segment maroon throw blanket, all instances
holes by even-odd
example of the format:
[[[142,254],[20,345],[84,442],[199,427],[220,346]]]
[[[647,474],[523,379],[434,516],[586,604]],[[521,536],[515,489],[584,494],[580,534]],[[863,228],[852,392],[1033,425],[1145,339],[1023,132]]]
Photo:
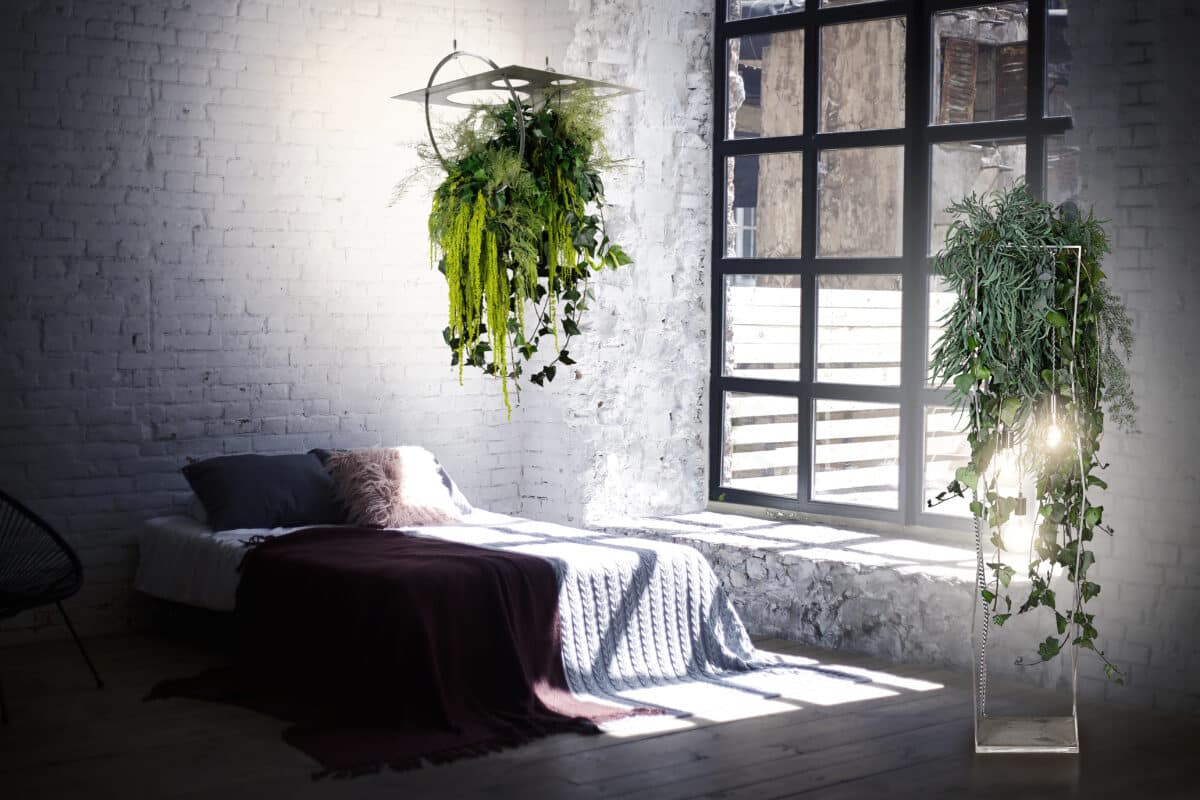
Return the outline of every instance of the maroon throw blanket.
[[[547,734],[566,731],[595,733],[596,722],[631,714],[631,710],[576,700],[569,692],[563,672],[558,633],[558,580],[553,566],[536,557],[378,530],[345,527],[308,529],[270,539],[247,552],[235,612],[240,642],[238,664],[192,678],[161,683],[150,697],[181,696],[235,703],[293,722],[283,737],[334,774],[355,774],[388,765],[400,769],[418,766],[422,758],[437,763],[517,745]]]

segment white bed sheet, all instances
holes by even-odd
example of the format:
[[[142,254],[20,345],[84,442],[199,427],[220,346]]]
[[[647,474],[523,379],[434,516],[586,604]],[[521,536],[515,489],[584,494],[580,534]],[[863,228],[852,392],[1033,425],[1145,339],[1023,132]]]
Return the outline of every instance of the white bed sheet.
[[[255,536],[279,536],[301,528],[247,529],[213,532],[208,525],[188,516],[166,516],[148,520],[139,540],[139,561],[135,582],[135,589],[154,597],[195,607],[219,611],[233,611],[240,574],[238,569],[246,551],[246,542]],[[517,522],[517,518],[473,508],[459,523],[464,526],[487,526]],[[462,540],[470,540],[469,529],[463,529]]]

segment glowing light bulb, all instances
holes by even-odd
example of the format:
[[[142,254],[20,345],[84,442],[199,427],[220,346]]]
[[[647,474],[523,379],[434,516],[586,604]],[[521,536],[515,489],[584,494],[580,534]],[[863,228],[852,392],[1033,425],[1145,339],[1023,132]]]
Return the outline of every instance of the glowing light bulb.
[[[1046,430],[1045,443],[1048,449],[1056,449],[1062,440],[1062,434],[1061,430],[1056,423],[1052,422]]]

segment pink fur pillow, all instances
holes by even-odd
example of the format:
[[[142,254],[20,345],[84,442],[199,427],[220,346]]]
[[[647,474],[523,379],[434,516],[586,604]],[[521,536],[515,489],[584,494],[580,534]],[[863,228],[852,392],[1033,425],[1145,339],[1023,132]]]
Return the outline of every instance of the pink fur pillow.
[[[377,448],[330,453],[325,465],[333,480],[335,493],[345,506],[351,523],[368,527],[393,528],[448,523],[459,519],[459,512],[442,480],[438,464],[433,454],[421,447],[406,446],[393,448]]]

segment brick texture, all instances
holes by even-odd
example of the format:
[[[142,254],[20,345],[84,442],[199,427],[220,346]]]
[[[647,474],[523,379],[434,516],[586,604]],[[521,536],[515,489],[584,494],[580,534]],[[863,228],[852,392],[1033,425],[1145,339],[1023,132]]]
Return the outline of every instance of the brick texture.
[[[299,451],[315,446],[420,443],[433,449],[478,504],[510,512],[519,506],[519,428],[507,423],[496,391],[472,374],[460,389],[441,342],[445,285],[429,264],[423,183],[389,207],[393,184],[417,166],[413,147],[425,135],[420,106],[387,99],[422,84],[453,41],[506,63],[524,60],[530,10],[524,2],[312,2],[67,0],[5,3],[0,11],[0,342],[0,484],[43,514],[72,540],[86,563],[87,586],[68,606],[87,632],[120,629],[140,621],[141,607],[131,596],[135,536],[144,518],[181,509],[189,493],[179,470],[187,459],[230,453]],[[55,614],[38,610],[7,623],[0,642],[63,634]]]

